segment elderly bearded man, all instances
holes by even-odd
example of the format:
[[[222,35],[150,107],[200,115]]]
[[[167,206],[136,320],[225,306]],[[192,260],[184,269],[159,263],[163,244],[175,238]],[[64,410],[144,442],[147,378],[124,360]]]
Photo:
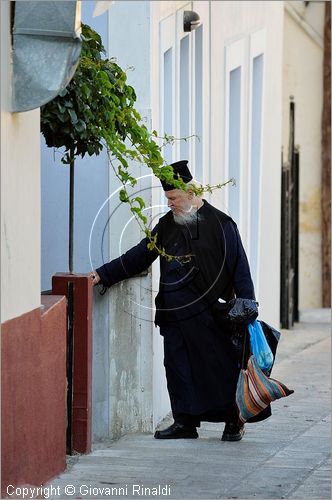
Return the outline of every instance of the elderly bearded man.
[[[222,327],[216,323],[216,313],[220,319],[220,299],[226,302],[235,297],[250,299],[256,299],[247,258],[235,222],[226,214],[218,210],[205,200],[195,196],[192,190],[184,191],[162,182],[170,211],[160,219],[151,234],[157,234],[158,248],[164,248],[166,253],[178,257],[170,261],[160,256],[160,282],[156,302],[155,324],[160,327],[160,333],[164,339],[164,361],[168,389],[174,421],[172,425],[164,430],[156,431],[154,437],[158,439],[198,438],[197,429],[201,421],[226,422],[222,437],[223,441],[238,441],[243,437],[244,425],[239,423],[235,398],[236,386],[240,368],[238,354],[231,340],[226,318]],[[158,256],[158,252],[147,249],[148,239],[144,238],[141,242],[116,259],[98,268],[91,274],[94,284],[100,282],[107,287],[138,274],[149,267]],[[186,161],[180,161],[172,164],[174,174],[178,174],[186,184],[193,180]],[[266,419],[271,413],[269,407],[253,420]]]

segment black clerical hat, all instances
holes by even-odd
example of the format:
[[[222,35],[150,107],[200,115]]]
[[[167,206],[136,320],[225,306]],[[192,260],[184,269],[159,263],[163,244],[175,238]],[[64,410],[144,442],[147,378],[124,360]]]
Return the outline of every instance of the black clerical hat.
[[[175,180],[179,180],[177,174],[179,174],[180,178],[186,183],[190,182],[193,178],[187,165],[188,164],[188,160],[181,160],[174,163],[170,164],[173,168],[174,174],[174,178]],[[164,191],[168,191],[171,190],[176,189],[174,185],[170,184],[168,184],[164,181],[160,180]]]

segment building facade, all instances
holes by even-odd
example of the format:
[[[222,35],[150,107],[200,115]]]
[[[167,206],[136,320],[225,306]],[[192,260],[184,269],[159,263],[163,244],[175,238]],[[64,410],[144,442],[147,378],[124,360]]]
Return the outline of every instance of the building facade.
[[[325,2],[313,2],[294,1],[285,3],[284,16],[283,75],[283,146],[285,161],[287,161],[289,141],[289,104],[291,95],[295,104],[295,142],[298,147],[300,155],[299,182],[299,305],[300,311],[322,307],[322,274],[321,269],[322,261],[321,246],[322,242],[321,207],[321,169],[323,89],[324,18],[325,12]]]
[[[175,138],[163,149],[166,162],[188,159],[195,178],[201,183],[213,185],[235,178],[236,186],[228,185],[205,196],[208,201],[234,218],[238,225],[251,267],[261,318],[277,328],[280,324],[281,156],[288,146],[289,95],[294,95],[297,112],[296,140],[301,152],[300,205],[300,309],[320,307],[320,220],[319,197],[323,54],[322,36],[323,7],[319,2],[241,1],[143,1],[112,1],[108,10],[98,17],[93,17],[94,2],[82,2],[82,20],[101,34],[108,56],[116,58],[137,93],[137,107],[147,128]],[[1,257],[2,392],[2,452],[7,464],[2,473],[3,482],[40,484],[65,468],[66,424],[66,301],[64,296],[40,295],[51,291],[53,274],[67,271],[69,171],[60,161],[60,153],[47,149],[40,135],[40,109],[12,114],[10,107],[11,77],[11,2],[0,2],[1,26]],[[92,437],[94,442],[117,438],[129,432],[151,432],[170,410],[164,371],[162,339],[154,325],[154,299],[158,289],[159,265],[156,261],[148,272],[112,287],[103,297],[96,286],[93,291]],[[127,206],[118,200],[120,185],[104,151],[100,156],[77,161],[75,167],[75,209],[74,272],[84,274],[123,253],[143,237]],[[145,165],[132,164],[132,170],[139,181],[132,192],[144,198],[152,227],[168,207],[160,185]],[[190,12],[199,15],[199,25],[190,31],[185,31],[184,18]]]

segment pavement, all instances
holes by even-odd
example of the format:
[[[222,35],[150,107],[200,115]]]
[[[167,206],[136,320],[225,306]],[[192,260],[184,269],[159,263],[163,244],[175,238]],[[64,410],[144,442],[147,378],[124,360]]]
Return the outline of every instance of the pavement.
[[[272,375],[296,391],[292,395],[272,403],[272,416],[263,422],[247,425],[244,438],[238,442],[224,442],[220,440],[224,424],[203,423],[199,430],[199,440],[155,440],[151,434],[130,434],[113,443],[95,444],[91,454],[77,457],[70,457],[66,471],[44,486],[53,487],[50,498],[105,498],[236,499],[306,499],[331,499],[330,470],[330,433],[331,429],[330,382],[330,310],[301,317],[301,322],[296,324],[294,330],[283,330]],[[161,427],[167,426],[171,422],[166,419]]]

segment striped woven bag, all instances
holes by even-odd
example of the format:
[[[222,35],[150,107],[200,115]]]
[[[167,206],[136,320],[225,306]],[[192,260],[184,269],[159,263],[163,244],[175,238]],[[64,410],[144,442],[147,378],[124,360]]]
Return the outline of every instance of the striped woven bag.
[[[250,418],[256,415],[266,408],[272,401],[288,396],[294,392],[293,390],[289,389],[282,383],[265,375],[260,368],[254,356],[252,354],[249,358],[246,369],[241,369],[237,385],[236,394],[236,401],[239,411],[239,419],[244,423]]]

